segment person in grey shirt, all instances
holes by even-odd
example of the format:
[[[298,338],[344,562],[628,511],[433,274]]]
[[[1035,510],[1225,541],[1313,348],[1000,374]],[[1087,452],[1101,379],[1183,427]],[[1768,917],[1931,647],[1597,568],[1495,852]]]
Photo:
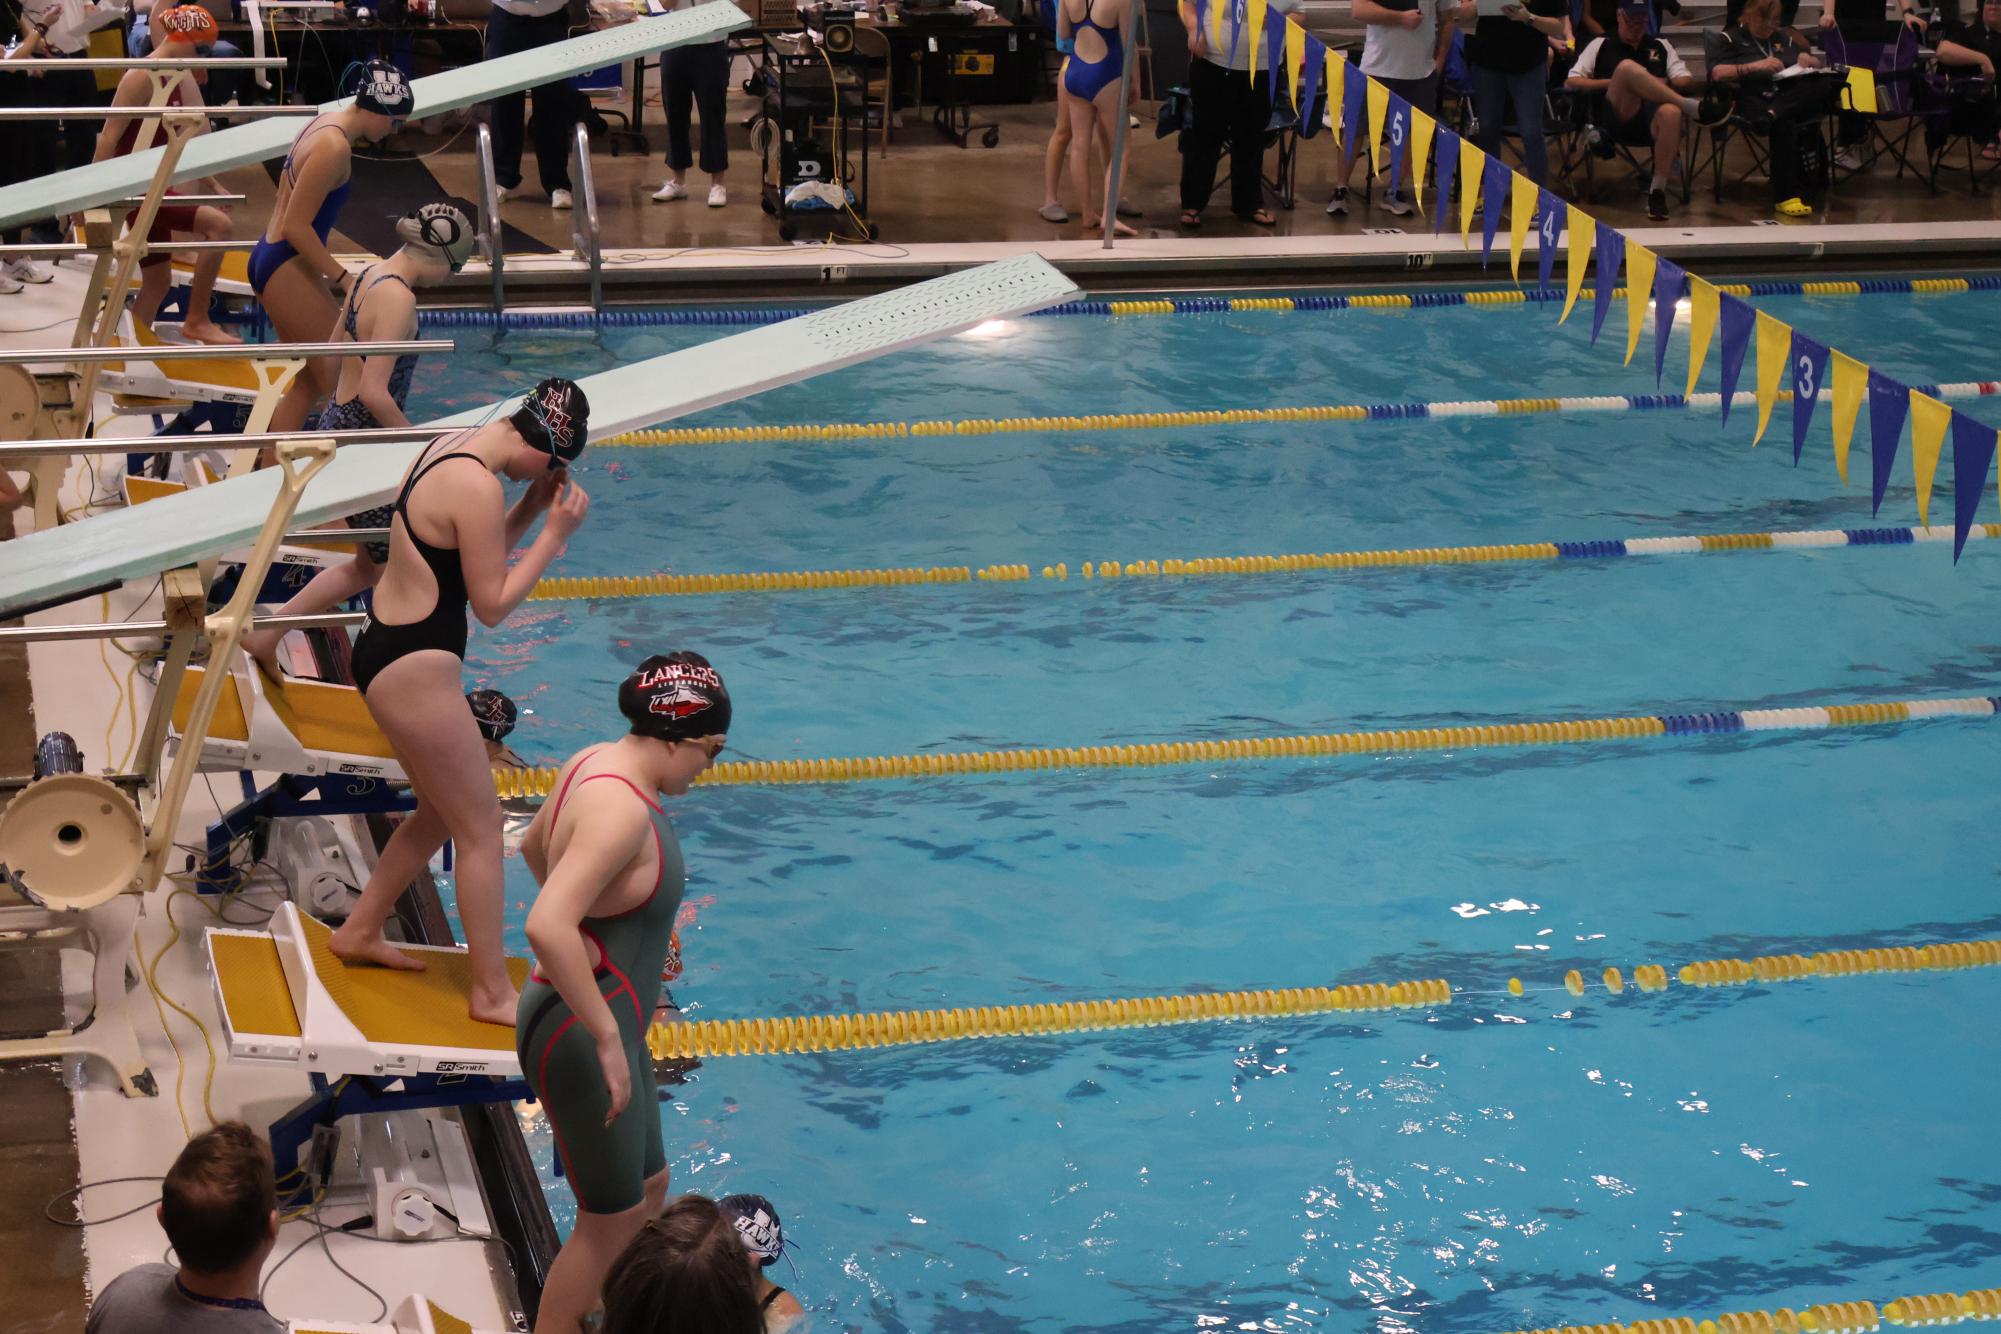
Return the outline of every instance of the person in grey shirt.
[[[283,1334],[284,1326],[258,1300],[260,1274],[279,1236],[274,1171],[270,1149],[247,1124],[227,1121],[188,1142],[164,1179],[157,1216],[181,1264],[178,1270],[163,1264],[144,1264],[117,1276],[96,1296],[87,1316],[86,1334]]]

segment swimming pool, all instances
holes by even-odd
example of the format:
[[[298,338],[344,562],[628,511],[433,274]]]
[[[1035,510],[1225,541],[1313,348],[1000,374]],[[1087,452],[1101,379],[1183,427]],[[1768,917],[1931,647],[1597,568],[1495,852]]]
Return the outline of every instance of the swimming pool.
[[[770,1195],[796,1245],[796,1288],[823,1330],[1510,1329],[1988,1286],[2001,1270],[2001,1177],[1991,1165],[1992,974],[1923,974],[1654,996],[1549,991],[1568,969],[2001,935],[1988,773],[1994,723],[1949,718],[1887,729],[816,786],[699,788],[673,810],[691,869],[678,1000],[695,1016],[786,1015],[1447,976],[1461,995],[1441,1009],[709,1063],[663,1107],[677,1189]],[[1177,580],[1082,581],[1082,561],[1870,525],[1865,422],[1847,490],[1829,465],[1825,412],[1795,470],[1783,417],[1752,451],[1748,396],[1723,432],[1711,413],[1661,412],[598,450],[586,458],[594,514],[557,573],[612,574],[1067,561],[1069,581],[536,604],[474,643],[469,672],[527,707],[516,749],[548,763],[613,730],[613,685],[645,653],[694,646],[716,660],[737,700],[732,752],[767,759],[1171,740],[2001,693],[2001,642],[1987,630],[2001,556],[1929,546]],[[767,395],[699,423],[826,422],[1654,391],[1651,376],[1538,307],[1025,319]],[[1910,381],[1993,379],[2001,295],[1760,299],[1762,309]],[[716,329],[458,335],[461,355],[419,371],[423,406],[458,407],[541,377],[656,354]],[[1906,463],[1880,522],[1916,523]],[[509,860],[513,945],[533,882]],[[1996,399],[1955,404],[1996,422]],[[1952,512],[1943,469],[1933,517]]]

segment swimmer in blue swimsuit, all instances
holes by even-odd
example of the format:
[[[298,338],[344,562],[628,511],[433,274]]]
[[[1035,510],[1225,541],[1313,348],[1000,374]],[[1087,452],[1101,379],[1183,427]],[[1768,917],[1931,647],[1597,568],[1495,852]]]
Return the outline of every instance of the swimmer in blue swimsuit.
[[[498,625],[521,603],[585,518],[589,501],[566,473],[588,440],[588,401],[576,383],[551,378],[535,387],[511,416],[443,436],[417,455],[393,507],[389,561],[374,596],[371,614],[354,643],[350,664],[365,702],[417,793],[417,806],[388,842],[349,917],[330,939],[332,952],[344,961],[418,971],[425,965],[389,944],[383,928],[402,892],[449,837],[455,845],[456,900],[470,957],[470,1016],[479,1021],[512,1024],[518,999],[507,970],[502,938],[502,814],[484,741],[461,695],[469,608],[486,626]],[[500,478],[532,483],[511,509],[506,505]],[[508,557],[546,511],[542,531],[511,566]]]
[[[1094,136],[1103,135],[1109,142],[1115,134],[1118,116],[1126,114],[1118,95],[1124,60],[1122,29],[1132,0],[1059,0],[1057,15],[1058,40],[1071,43],[1071,54],[1062,71],[1064,90],[1068,93],[1072,130],[1069,152],[1072,178],[1084,215],[1084,232],[1095,235],[1102,227],[1102,199],[1117,199],[1120,183],[1106,174],[1100,211],[1094,217],[1091,208],[1089,153]],[[1117,235],[1137,235],[1130,226],[1114,222]]]
[[[475,227],[462,211],[449,204],[435,202],[398,219],[395,230],[404,243],[390,259],[364,270],[350,286],[329,341],[337,342],[409,341],[419,332],[414,289],[460,271],[475,249]],[[352,356],[340,359],[333,401],[320,416],[317,429],[332,431],[406,427],[411,424],[403,410],[418,357],[408,354],[400,357]],[[375,586],[390,556],[387,539],[368,543],[355,559],[323,569],[282,608],[285,615],[305,615],[329,610]],[[245,637],[244,649],[273,676],[280,674],[276,654],[285,631],[257,631]],[[348,517],[352,528],[382,528],[392,523],[393,506],[380,506]]]
[[[521,855],[540,885],[525,925],[537,964],[522,994],[514,1031],[524,1077],[541,1103],[578,1206],[576,1224],[549,1270],[536,1325],[541,1334],[571,1334],[597,1303],[613,1260],[649,1219],[659,1217],[669,1183],[653,1060],[646,1041],[686,880],[682,853],[659,797],[684,795],[724,747],[732,704],[718,672],[698,653],[651,656],[625,679],[616,696],[630,734],[580,752],[562,767],[554,793],[522,836]]]
[[[334,325],[338,308],[335,293],[344,295],[350,276],[328,250],[327,241],[351,190],[352,152],[358,142],[379,142],[400,126],[413,110],[414,98],[408,81],[396,66],[376,60],[352,70],[343,87],[355,100],[341,110],[315,117],[298,134],[283,166],[269,224],[249,256],[249,281],[280,342],[323,342]],[[315,403],[333,391],[337,363],[332,358],[312,358],[277,408],[267,429],[277,433],[299,429]]]

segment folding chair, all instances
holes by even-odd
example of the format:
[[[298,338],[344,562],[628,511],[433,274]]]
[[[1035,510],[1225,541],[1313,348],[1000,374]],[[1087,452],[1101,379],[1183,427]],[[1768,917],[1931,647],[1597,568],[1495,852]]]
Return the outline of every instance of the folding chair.
[[[1978,195],[1983,180],[2001,170],[2001,163],[1981,161],[1978,150],[1983,141],[1969,129],[1963,118],[1982,101],[1991,104],[1996,95],[1995,82],[1982,76],[1951,78],[1940,72],[1921,72],[1915,86],[1918,109],[1924,126],[1928,185],[1936,194],[1938,178],[1955,143],[1964,145],[1969,192]]]
[[[1743,119],[1734,103],[1729,119],[1708,128],[1709,146],[1707,156],[1695,164],[1690,174],[1706,171],[1711,175],[1713,199],[1720,204],[1725,183],[1726,159],[1732,141],[1741,139],[1750,153],[1750,165],[1728,184],[1739,184],[1762,173],[1769,177],[1771,169],[1770,126]],[[1722,30],[1705,30],[1702,34],[1706,75],[1723,64],[1727,38]],[[1689,137],[1692,144],[1699,127],[1694,127]]]
[[[1910,140],[1923,124],[1918,103],[1918,33],[1908,25],[1900,25],[1896,41],[1887,43],[1849,42],[1836,27],[1827,30],[1823,42],[1830,67],[1864,68],[1874,72],[1877,106],[1875,113],[1843,110],[1843,116],[1853,116],[1867,123],[1868,131],[1863,164],[1845,172],[1837,165],[1832,169],[1836,184],[1866,169],[1884,151],[1898,162],[1897,174],[1900,178],[1907,168],[1915,174],[1926,175],[1936,193],[1935,180],[1911,160]]]

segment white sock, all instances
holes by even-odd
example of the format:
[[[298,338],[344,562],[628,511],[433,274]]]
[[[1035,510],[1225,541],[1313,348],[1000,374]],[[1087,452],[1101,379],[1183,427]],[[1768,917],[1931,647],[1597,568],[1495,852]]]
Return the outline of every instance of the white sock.
[[[1663,175],[1655,174],[1651,181],[1650,190],[1661,191],[1665,191],[1667,187],[1667,180]]]
[[[1698,99],[1684,96],[1680,100],[1680,106],[1687,117],[1694,118],[1698,113],[1700,104]]]

